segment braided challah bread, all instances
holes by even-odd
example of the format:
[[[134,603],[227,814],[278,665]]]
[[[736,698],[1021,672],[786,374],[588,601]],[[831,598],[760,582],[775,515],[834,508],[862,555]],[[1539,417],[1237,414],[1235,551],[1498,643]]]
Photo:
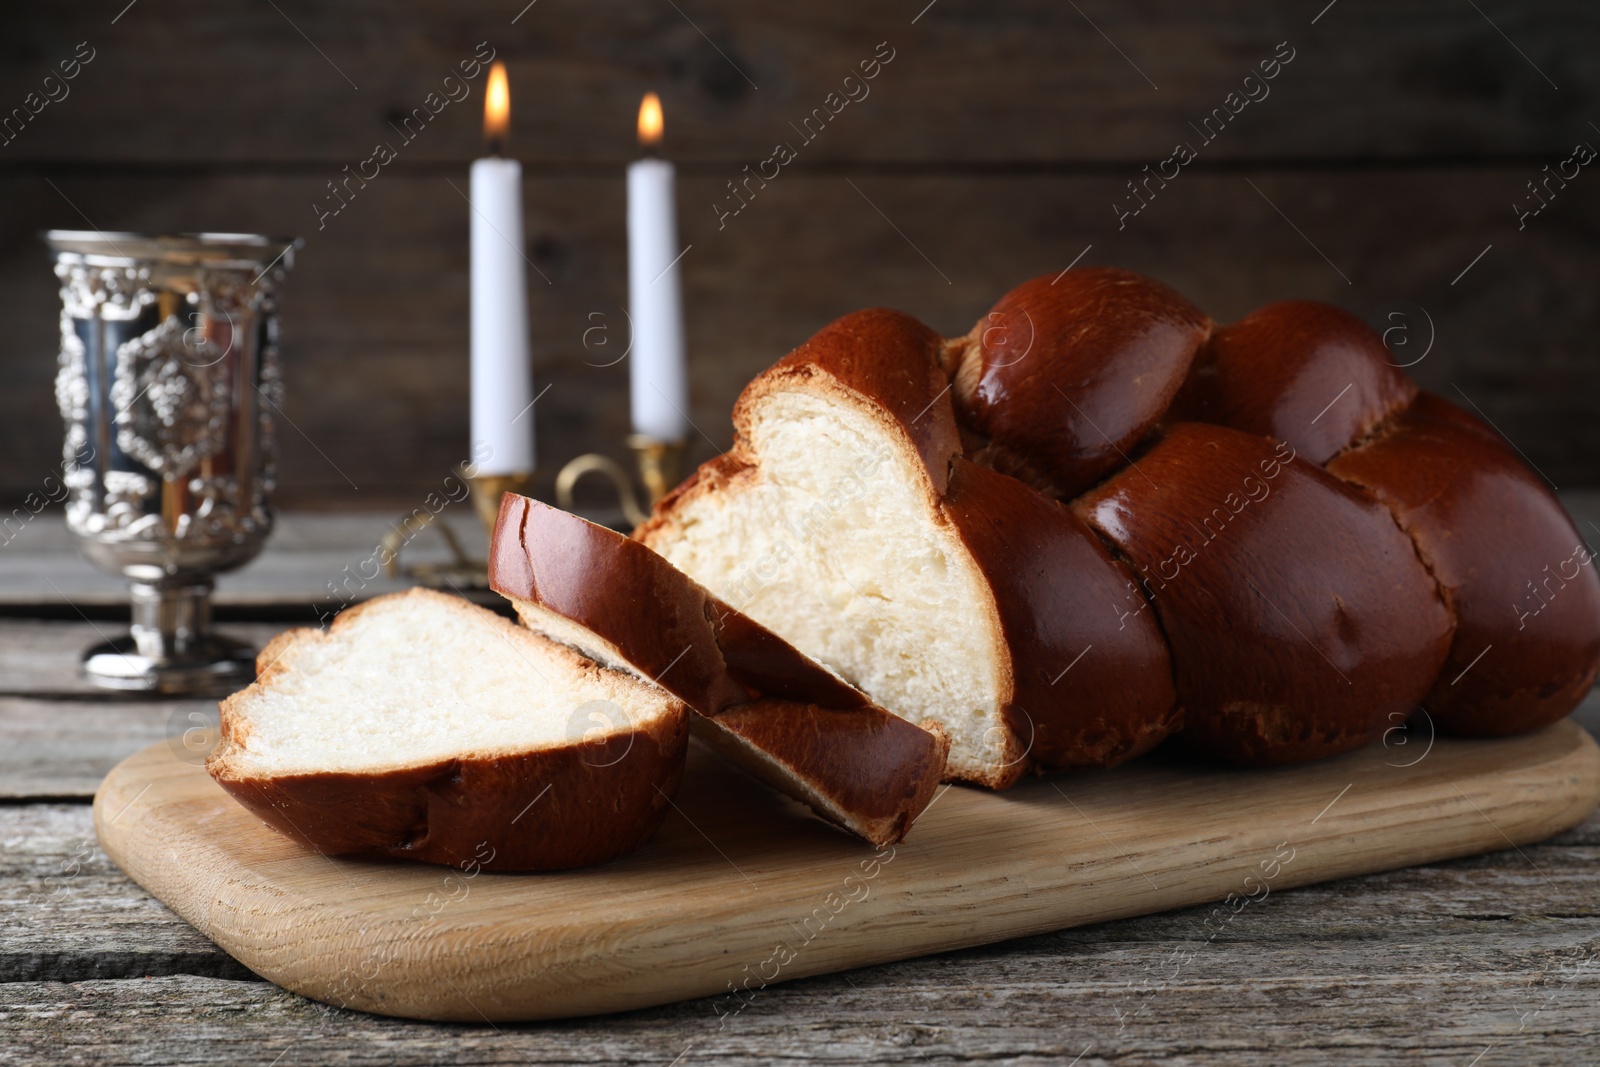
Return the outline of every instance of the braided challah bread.
[[[1442,731],[1492,736],[1535,729],[1565,716],[1592,686],[1600,660],[1600,590],[1589,552],[1556,499],[1489,427],[1406,379],[1373,331],[1344,311],[1314,302],[1279,302],[1222,327],[1166,286],[1123,270],[1090,267],[1034,279],[1009,292],[966,336],[947,340],[902,313],[872,308],[840,318],[752,382],[734,407],[735,444],[663,499],[635,536],[714,592],[909,721],[939,726],[950,739],[949,776],[1000,788],[1028,770],[1115,764],[1172,736],[1228,762],[1269,765],[1315,758],[1366,745],[1423,707]]]

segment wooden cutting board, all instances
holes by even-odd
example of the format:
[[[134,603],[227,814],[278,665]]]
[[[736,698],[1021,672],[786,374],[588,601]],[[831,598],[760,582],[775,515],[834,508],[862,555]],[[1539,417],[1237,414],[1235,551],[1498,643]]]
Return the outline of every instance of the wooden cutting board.
[[[603,867],[555,874],[517,875],[324,857],[264,825],[209,780],[191,746],[159,744],[127,759],[108,776],[95,799],[95,825],[106,852],[133,878],[256,973],[309,998],[382,1014],[441,1020],[523,1020],[610,1012],[714,994],[705,1011],[733,1016],[769,983],[1209,901],[1208,928],[1218,929],[1255,902],[1288,887],[1530,843],[1581,822],[1600,800],[1600,750],[1580,727],[1565,721],[1537,734],[1493,742],[1413,737],[1313,765],[1264,771],[1209,769],[1158,755],[1122,768],[1030,781],[1002,795],[959,786],[943,791],[903,844],[875,853],[696,748],[667,823],[637,854]]]

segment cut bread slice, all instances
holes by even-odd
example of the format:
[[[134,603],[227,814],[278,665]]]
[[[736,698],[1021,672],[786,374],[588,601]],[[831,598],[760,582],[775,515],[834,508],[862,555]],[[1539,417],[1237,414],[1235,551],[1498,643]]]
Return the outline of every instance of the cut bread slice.
[[[491,545],[490,584],[513,603],[525,626],[617,669],[630,671],[666,689],[701,713],[694,721],[696,733],[722,755],[811,808],[823,818],[880,846],[901,840],[931,799],[942,777],[948,744],[942,733],[921,729],[892,715],[764,627],[728,606],[639,542],[527,497],[505,494]]]
[[[504,870],[560,869],[604,862],[634,849],[656,831],[680,778],[686,753],[688,709],[681,700],[458,598],[422,589],[377,598],[341,613],[326,632],[303,628],[280,634],[260,653],[258,681],[221,703],[221,741],[206,763],[209,773],[234,797],[280,831],[325,854],[361,853]]]
[[[1069,510],[1011,478],[964,461],[938,335],[902,313],[875,308],[841,318],[749,384],[735,408],[736,445],[662,500],[635,536],[725,600],[839,674],[895,715],[946,732],[951,742],[947,775],[997,788],[1012,784],[1032,763],[1047,767],[1112,764],[1153,746],[1170,727],[1175,695],[1166,647],[1150,613],[1124,612],[1123,625],[1104,635],[1133,579]]]

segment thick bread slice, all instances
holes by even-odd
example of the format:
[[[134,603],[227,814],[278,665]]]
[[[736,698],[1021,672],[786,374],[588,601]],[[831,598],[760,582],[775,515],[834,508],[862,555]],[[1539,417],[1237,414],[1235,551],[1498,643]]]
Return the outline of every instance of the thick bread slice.
[[[930,801],[941,778],[949,744],[942,734],[922,729],[894,717],[771,632],[724,603],[641,543],[529,498],[506,493],[491,544],[490,583],[511,601],[526,626],[614,667],[646,677],[697,709],[696,732],[717,750],[768,783],[812,807],[820,816],[880,846],[899,841]]]
[[[502,870],[560,869],[599,863],[634,850],[657,829],[680,778],[686,753],[688,710],[682,701],[460,599],[422,589],[378,598],[340,613],[327,632],[300,628],[278,636],[260,653],[258,681],[221,703],[222,740],[207,761],[207,770],[229,793],[275,828],[325,854],[361,853]]]
[[[951,738],[948,775],[998,788],[1010,785],[1033,763],[1050,766],[1115,763],[1157,742],[1171,717],[1173,698],[1166,648],[1148,612],[1118,627],[1118,609],[1133,580],[1069,510],[1003,475],[963,462],[949,383],[939,366],[943,342],[934,332],[899,312],[878,309],[848,314],[750,383],[735,408],[736,445],[663,500],[635,536],[717,594],[859,687],[887,710],[919,724],[940,726]]]

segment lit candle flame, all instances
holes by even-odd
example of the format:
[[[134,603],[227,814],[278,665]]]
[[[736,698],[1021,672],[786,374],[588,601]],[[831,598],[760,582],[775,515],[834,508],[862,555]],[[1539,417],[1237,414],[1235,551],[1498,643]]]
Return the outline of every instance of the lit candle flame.
[[[663,112],[660,101],[656,93],[648,91],[642,99],[638,116],[638,138],[641,145],[651,149],[659,144],[663,136],[664,124]]]
[[[507,136],[510,118],[510,104],[508,83],[504,63],[497,61],[492,64],[489,74],[486,93],[484,117],[484,137],[497,154]]]

